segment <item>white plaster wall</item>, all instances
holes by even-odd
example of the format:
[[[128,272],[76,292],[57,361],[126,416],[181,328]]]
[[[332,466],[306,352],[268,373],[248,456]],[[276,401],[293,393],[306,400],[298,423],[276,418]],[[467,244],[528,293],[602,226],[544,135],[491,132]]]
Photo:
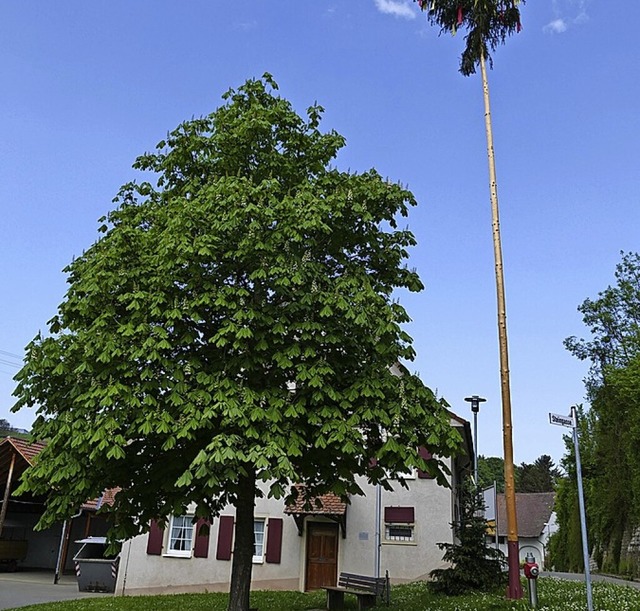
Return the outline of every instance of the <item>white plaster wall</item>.
[[[408,489],[402,488],[399,483],[394,483],[394,492],[382,491],[381,524],[381,574],[388,570],[392,581],[397,582],[428,578],[429,572],[444,565],[437,542],[452,542],[453,498],[451,489],[437,485],[435,480],[417,478],[408,480]],[[219,519],[215,518],[211,526],[208,558],[182,558],[146,555],[147,535],[139,536],[124,544],[116,587],[116,594],[228,590],[232,561],[218,561],[215,557],[216,553]],[[256,500],[255,516],[267,518],[271,516],[283,518],[282,556],[280,564],[253,564],[252,585],[253,589],[304,589],[305,557],[305,537],[300,537],[293,517],[283,514],[283,501],[264,498]],[[367,496],[353,497],[347,511],[347,538],[343,540],[340,531],[338,558],[338,571],[375,575],[376,526],[375,521],[375,488],[363,480],[359,483]],[[411,544],[384,543],[384,506],[411,506],[415,508],[415,542]],[[220,515],[234,515],[234,508],[228,507]],[[323,517],[309,516],[306,521],[326,521]]]
[[[157,556],[146,554],[148,535],[136,537],[123,545],[120,567],[115,591],[120,594],[147,592],[180,592],[212,590],[227,590],[230,579],[232,561],[216,561],[216,555],[219,520],[217,517],[211,525],[208,558]],[[256,499],[255,517],[269,518],[269,516],[283,518],[282,553],[280,564],[253,564],[252,587],[257,589],[265,587],[272,589],[299,589],[302,540],[298,535],[294,520],[289,516],[284,516],[282,500],[266,499]],[[222,511],[220,515],[235,515],[234,507],[229,507]]]
[[[451,490],[438,485],[433,479],[407,479],[408,490],[395,481],[393,492],[381,490],[381,575],[388,571],[393,582],[427,579],[431,570],[442,566],[442,552],[437,546],[437,542],[451,542],[452,501]],[[343,544],[339,571],[375,575],[376,524],[375,519],[375,486],[363,485],[366,497],[353,497],[348,510],[347,523],[347,545]],[[414,506],[415,518],[414,543],[384,542],[384,510],[385,506]]]

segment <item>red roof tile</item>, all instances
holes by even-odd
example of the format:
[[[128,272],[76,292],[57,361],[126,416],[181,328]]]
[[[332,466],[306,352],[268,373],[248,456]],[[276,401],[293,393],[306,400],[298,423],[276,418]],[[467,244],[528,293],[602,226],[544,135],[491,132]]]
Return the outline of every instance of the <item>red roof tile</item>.
[[[121,489],[120,487],[113,488],[107,489],[103,492],[101,496],[86,502],[82,505],[82,509],[97,511],[101,507],[104,505],[111,506],[114,504],[114,500],[116,495]]]
[[[35,458],[44,448],[46,444],[42,442],[30,442],[20,438],[7,437],[0,442],[0,445],[7,444],[12,445],[21,456],[31,465],[32,465]]]
[[[295,503],[289,505],[285,508],[284,513],[289,514],[322,515],[344,515],[346,512],[347,504],[341,500],[338,496],[332,493],[328,493],[316,497],[306,498],[304,491],[304,487],[299,485],[295,487],[298,491],[298,496]]]
[[[20,438],[8,437],[0,441],[0,449],[8,449],[11,445],[15,450],[29,465],[33,465],[35,457],[46,447],[46,443],[42,442],[30,442]],[[97,511],[103,505],[111,506],[114,502],[114,498],[120,488],[106,489],[101,496],[83,503],[81,508],[90,511]],[[0,460],[0,471],[6,466]],[[22,470],[27,468],[23,465]]]

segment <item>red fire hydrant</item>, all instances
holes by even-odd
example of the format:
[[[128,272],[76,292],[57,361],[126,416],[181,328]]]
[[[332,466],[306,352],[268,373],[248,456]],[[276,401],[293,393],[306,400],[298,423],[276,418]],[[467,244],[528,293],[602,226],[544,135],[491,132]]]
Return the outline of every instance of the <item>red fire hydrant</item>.
[[[535,560],[535,558],[532,553],[527,553],[525,558],[524,571],[525,576],[528,580],[529,600],[531,608],[535,609],[537,606],[537,580],[539,573],[539,567]]]

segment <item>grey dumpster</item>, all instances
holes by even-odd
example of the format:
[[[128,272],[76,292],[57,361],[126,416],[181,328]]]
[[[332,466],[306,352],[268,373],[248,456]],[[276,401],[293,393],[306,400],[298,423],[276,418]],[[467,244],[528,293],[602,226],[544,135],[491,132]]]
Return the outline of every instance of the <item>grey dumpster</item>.
[[[79,591],[88,592],[114,592],[119,560],[119,556],[109,558],[105,556],[106,546],[106,537],[90,537],[75,541],[82,546],[74,558],[74,562]]]

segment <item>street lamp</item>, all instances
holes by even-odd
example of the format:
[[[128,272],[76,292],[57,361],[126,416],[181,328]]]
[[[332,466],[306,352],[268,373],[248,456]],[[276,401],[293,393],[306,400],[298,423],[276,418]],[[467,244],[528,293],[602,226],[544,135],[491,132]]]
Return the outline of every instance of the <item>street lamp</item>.
[[[470,403],[473,414],[474,422],[474,475],[476,487],[478,486],[478,447],[477,424],[477,415],[479,411],[481,403],[486,401],[486,399],[478,396],[479,395],[474,395],[463,400]]]

